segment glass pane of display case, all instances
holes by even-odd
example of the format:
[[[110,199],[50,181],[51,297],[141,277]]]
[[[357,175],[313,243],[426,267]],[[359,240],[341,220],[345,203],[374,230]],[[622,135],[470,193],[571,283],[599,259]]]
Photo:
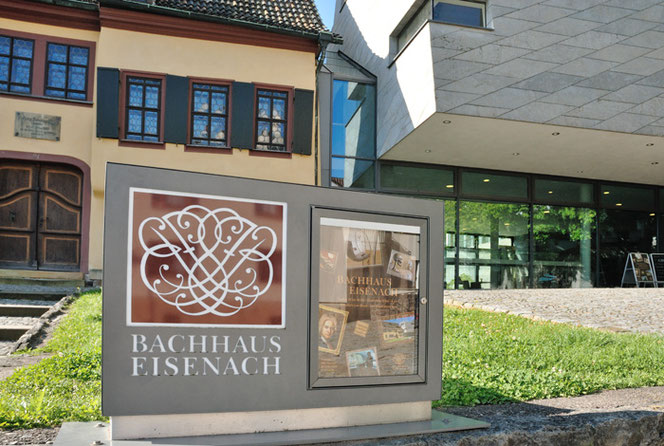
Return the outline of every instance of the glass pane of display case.
[[[422,314],[426,300],[419,284],[423,282],[423,240],[425,225],[410,217],[403,224],[393,219],[389,222],[376,216],[366,216],[356,219],[352,213],[320,211],[324,214],[314,220],[314,237],[312,249],[318,258],[318,265],[313,263],[313,299],[311,345],[316,358],[311,367],[314,386],[365,384],[419,381],[424,372]]]

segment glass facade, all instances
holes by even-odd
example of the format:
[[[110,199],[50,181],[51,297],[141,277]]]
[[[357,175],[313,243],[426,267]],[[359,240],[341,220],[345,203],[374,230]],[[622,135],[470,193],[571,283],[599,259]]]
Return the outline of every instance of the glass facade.
[[[443,276],[445,288],[450,289],[562,288],[620,286],[625,261],[629,252],[651,253],[664,250],[664,242],[657,234],[664,234],[664,189],[654,187],[548,177],[528,174],[514,174],[439,166],[389,162],[379,162],[380,180],[378,190],[382,192],[422,195],[441,201],[445,210],[445,237],[444,241],[445,269]]]
[[[369,188],[375,188],[375,142],[376,104],[375,85],[342,80],[333,80],[333,93],[331,161],[331,174],[330,183],[332,187]]]

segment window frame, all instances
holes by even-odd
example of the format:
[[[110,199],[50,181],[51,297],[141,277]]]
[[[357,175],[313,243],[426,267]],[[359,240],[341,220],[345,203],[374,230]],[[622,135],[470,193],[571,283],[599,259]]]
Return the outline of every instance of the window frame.
[[[0,95],[6,95],[21,99],[51,102],[62,102],[74,105],[92,106],[94,95],[94,73],[96,65],[95,59],[96,55],[96,42],[39,34],[17,31],[12,29],[0,28],[0,35],[8,37],[30,40],[34,41],[30,85],[30,93],[13,92],[0,90]],[[49,43],[88,48],[88,61],[86,81],[86,100],[55,97],[46,95],[47,45]]]
[[[44,63],[45,67],[44,82],[44,86],[43,88],[45,97],[75,100],[84,100],[82,99],[70,98],[66,96],[70,91],[77,92],[80,90],[72,90],[68,88],[69,84],[69,71],[70,67],[82,67],[82,65],[74,64],[70,62],[71,48],[83,48],[88,50],[88,65],[86,66],[85,85],[84,91],[87,100],[89,96],[89,74],[90,68],[89,64],[90,60],[90,51],[89,47],[78,45],[60,43],[47,40],[46,44],[45,59]],[[64,64],[65,68],[65,88],[61,89],[56,87],[49,87],[48,83],[49,77],[49,68],[51,63],[63,65],[63,63],[57,62],[53,62],[48,59],[48,49],[50,44],[57,45],[62,45],[67,47],[67,60]],[[63,90],[64,94],[64,97],[53,96],[47,94],[47,90]]]
[[[488,1],[484,0],[438,0],[438,3],[444,3],[470,8],[480,9],[482,13],[482,25],[480,26],[469,24],[451,22],[441,19],[436,19],[435,12],[436,0],[432,0],[432,12],[431,17],[434,22],[479,29],[488,29],[489,28],[490,19],[488,13]],[[472,5],[478,5],[476,6],[470,6]]]
[[[253,116],[253,124],[252,129],[253,133],[252,140],[253,140],[252,149],[253,153],[272,154],[282,154],[290,156],[292,152],[293,126],[294,112],[294,87],[281,85],[254,83]],[[257,148],[258,142],[257,143],[258,125],[259,119],[257,115],[258,111],[258,90],[263,90],[287,93],[286,104],[286,126],[285,151]],[[269,118],[270,123],[272,123],[272,118]]]
[[[187,142],[185,145],[185,151],[208,153],[232,154],[231,139],[231,135],[232,127],[231,123],[232,115],[232,80],[194,77],[189,77],[188,89],[187,118]],[[193,122],[194,84],[203,84],[227,87],[226,116],[226,146],[217,146],[197,144],[193,144]]]
[[[124,146],[159,149],[165,149],[164,132],[165,113],[166,91],[166,74],[160,73],[120,70],[119,108],[119,145]],[[159,128],[158,133],[158,142],[137,140],[127,138],[128,100],[128,77],[156,80],[161,80],[160,102],[158,112],[158,124]]]
[[[34,73],[34,68],[36,52],[36,43],[34,39],[20,37],[2,34],[0,34],[0,37],[5,37],[10,39],[10,51],[8,56],[0,56],[9,58],[7,85],[7,91],[1,90],[0,91],[7,93],[26,94],[32,94],[32,89]],[[27,84],[12,82],[12,68],[15,60],[29,60],[30,66],[28,80]],[[24,41],[28,41],[32,42],[32,54],[30,58],[14,55],[14,43],[16,39]],[[27,86],[29,92],[20,92],[11,90],[13,84],[19,86],[23,87]]]

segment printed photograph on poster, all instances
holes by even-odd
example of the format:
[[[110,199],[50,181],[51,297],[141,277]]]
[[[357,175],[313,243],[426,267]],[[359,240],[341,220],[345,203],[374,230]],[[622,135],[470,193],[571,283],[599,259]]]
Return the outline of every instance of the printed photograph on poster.
[[[652,270],[649,257],[647,254],[637,253],[639,252],[634,252],[629,255],[631,255],[632,261],[636,276],[639,282],[653,282],[653,277]]]
[[[389,344],[404,341],[412,341],[415,337],[416,332],[415,327],[415,318],[414,313],[406,313],[389,319],[383,320],[381,325],[382,329],[382,337],[381,339],[384,344]]]
[[[334,252],[323,249],[320,252],[320,270],[322,271],[331,272],[335,270],[337,263],[338,254]]]
[[[413,281],[415,277],[416,267],[416,258],[411,255],[394,250],[392,250],[386,273],[409,281]]]
[[[357,261],[362,261],[369,258],[372,247],[368,235],[364,230],[356,229],[351,229],[348,237],[347,248],[347,256],[351,259]]]
[[[319,337],[319,351],[339,355],[341,347],[349,313],[343,310],[323,305],[319,305],[319,323],[318,327]]]
[[[377,358],[377,354],[376,347],[367,348],[351,351],[346,353],[346,357],[348,366],[348,372],[351,377],[366,376],[379,376],[380,374]]]

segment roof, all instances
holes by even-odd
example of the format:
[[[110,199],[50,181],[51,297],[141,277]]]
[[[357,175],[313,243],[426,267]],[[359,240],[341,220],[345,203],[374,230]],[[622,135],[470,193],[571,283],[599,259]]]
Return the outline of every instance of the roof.
[[[263,25],[270,25],[278,28],[296,31],[302,31],[316,34],[327,30],[321,19],[313,0],[155,0],[153,5],[210,16],[253,23]]]

